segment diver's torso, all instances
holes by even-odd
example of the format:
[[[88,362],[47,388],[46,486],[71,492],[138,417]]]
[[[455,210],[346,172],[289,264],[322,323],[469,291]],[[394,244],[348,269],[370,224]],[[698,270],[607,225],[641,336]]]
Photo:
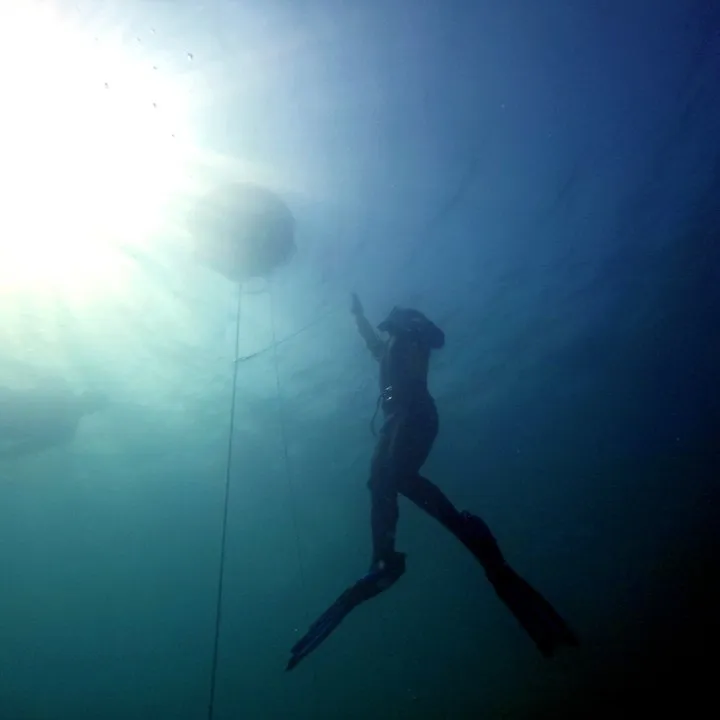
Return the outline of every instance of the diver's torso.
[[[385,347],[385,351],[380,363],[380,389],[384,396],[392,397],[391,404],[396,405],[409,405],[421,401],[432,400],[429,394],[427,385],[430,351],[425,345],[411,338],[399,336],[391,336]]]

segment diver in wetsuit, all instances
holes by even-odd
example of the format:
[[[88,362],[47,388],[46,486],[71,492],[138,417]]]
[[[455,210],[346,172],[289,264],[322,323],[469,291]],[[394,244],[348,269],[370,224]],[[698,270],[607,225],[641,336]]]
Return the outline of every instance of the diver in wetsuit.
[[[578,639],[549,603],[507,564],[492,533],[482,519],[466,511],[459,512],[437,486],[419,473],[427,458],[438,431],[438,416],[434,401],[428,390],[427,381],[430,353],[444,346],[444,333],[419,311],[396,307],[377,329],[389,333],[387,341],[381,340],[365,316],[359,298],[353,294],[352,311],[360,333],[380,367],[380,395],[378,401],[385,418],[372,460],[369,487],[371,495],[371,520],[373,551],[369,572],[341,595],[293,648],[286,670],[290,670],[324,641],[354,607],[387,589],[397,581],[405,571],[405,555],[394,548],[398,514],[398,492],[437,520],[465,545],[480,563],[497,594],[518,620],[544,656],[549,658],[560,645],[577,646]]]

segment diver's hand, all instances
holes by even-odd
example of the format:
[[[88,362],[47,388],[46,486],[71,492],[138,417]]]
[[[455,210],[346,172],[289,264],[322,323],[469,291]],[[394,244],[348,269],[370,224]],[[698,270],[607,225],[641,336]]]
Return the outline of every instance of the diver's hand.
[[[356,293],[352,293],[351,298],[352,298],[351,307],[351,313],[356,316],[364,316],[364,310],[360,300]]]
[[[365,316],[363,308],[359,298],[355,292],[351,294],[352,301],[350,310],[355,319],[358,331],[374,358],[380,362],[385,352],[385,345],[380,339],[368,320]]]

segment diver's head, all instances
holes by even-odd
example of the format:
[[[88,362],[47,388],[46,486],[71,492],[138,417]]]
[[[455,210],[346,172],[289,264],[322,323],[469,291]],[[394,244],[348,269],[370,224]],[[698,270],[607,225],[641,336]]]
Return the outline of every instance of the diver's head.
[[[100,411],[106,408],[109,403],[107,396],[102,393],[94,391],[88,391],[82,393],[79,398],[79,404],[83,414],[89,414]]]
[[[424,314],[417,310],[395,306],[385,320],[378,325],[378,329],[395,336],[410,336],[424,343],[428,348],[436,350],[444,346],[445,339],[444,332],[427,318]]]

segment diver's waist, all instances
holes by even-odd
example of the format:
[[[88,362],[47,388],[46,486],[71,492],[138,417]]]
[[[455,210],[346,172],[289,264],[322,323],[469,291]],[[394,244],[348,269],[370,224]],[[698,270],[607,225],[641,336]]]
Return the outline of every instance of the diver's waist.
[[[388,385],[380,391],[379,401],[382,407],[385,412],[394,411],[401,407],[407,407],[419,404],[434,404],[434,401],[428,390],[427,385],[418,383],[406,386]]]

